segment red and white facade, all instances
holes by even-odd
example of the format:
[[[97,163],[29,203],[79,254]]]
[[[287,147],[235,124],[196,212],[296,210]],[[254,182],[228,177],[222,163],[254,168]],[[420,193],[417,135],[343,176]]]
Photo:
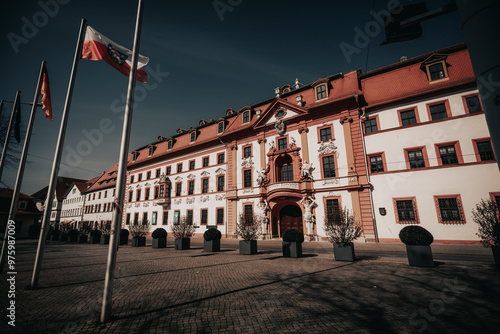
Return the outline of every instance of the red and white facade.
[[[462,45],[442,50],[434,54],[419,57],[361,75],[367,107],[362,122],[366,125],[364,139],[368,163],[370,182],[373,186],[372,196],[378,235],[381,240],[397,240],[400,229],[409,224],[418,224],[430,231],[436,240],[448,242],[464,242],[477,241],[477,226],[472,219],[472,210],[482,197],[499,200],[500,190],[500,181],[498,169],[467,49]]]
[[[132,152],[128,158],[126,200],[122,226],[148,220],[153,226],[169,228],[185,215],[197,228],[196,234],[202,234],[209,226],[215,226],[227,237],[235,237],[236,221],[241,214],[252,213],[262,217],[264,238],[279,238],[287,228],[294,227],[303,231],[307,240],[325,240],[324,221],[329,214],[340,207],[348,208],[362,225],[364,234],[362,241],[397,241],[400,229],[409,224],[418,224],[429,230],[437,240],[448,242],[477,242],[477,227],[472,220],[471,210],[481,198],[491,197],[500,200],[500,181],[467,49],[464,43],[363,74],[358,71],[334,75],[304,86],[285,86],[276,89],[274,98],[238,110],[228,109],[223,117],[209,121],[201,120],[196,128],[180,129],[171,137],[160,136],[156,142]],[[102,192],[107,186],[98,182],[89,190],[95,193]],[[85,205],[94,205],[94,194]],[[100,221],[86,213],[86,220]]]

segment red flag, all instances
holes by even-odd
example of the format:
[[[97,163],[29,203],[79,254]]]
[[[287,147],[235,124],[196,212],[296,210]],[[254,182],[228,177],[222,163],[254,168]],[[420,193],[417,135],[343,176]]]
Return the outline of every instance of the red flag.
[[[129,76],[132,62],[132,52],[124,47],[115,43],[95,30],[88,25],[86,29],[85,39],[83,45],[81,58],[89,60],[104,60],[109,64],[126,76]],[[147,80],[147,73],[139,68],[147,65],[150,59],[139,54],[137,66],[138,67],[136,80],[145,83]]]
[[[50,90],[49,85],[48,74],[46,69],[44,66],[42,77],[41,79],[42,81],[40,92],[43,96],[41,100],[42,106],[42,108],[45,113],[45,118],[50,120],[52,121],[53,119]]]

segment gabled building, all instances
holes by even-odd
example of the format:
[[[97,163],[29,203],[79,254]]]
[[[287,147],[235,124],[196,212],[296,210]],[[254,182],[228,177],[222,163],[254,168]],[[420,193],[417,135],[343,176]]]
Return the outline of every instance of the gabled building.
[[[85,198],[83,212],[82,225],[91,228],[100,228],[105,225],[110,227],[113,214],[113,203],[116,191],[117,163],[111,169],[105,172],[93,182],[91,186],[89,187],[82,193]]]
[[[61,212],[61,224],[67,226],[71,229],[77,229],[80,225],[81,220],[82,222],[85,203],[85,197],[84,192],[97,180],[93,179],[87,182],[79,182],[77,181],[73,182],[64,196],[62,203]]]
[[[42,214],[36,207],[33,197],[19,192],[18,206],[14,220],[15,224],[15,237],[18,239],[30,237],[28,232],[31,225],[39,224]],[[13,195],[13,189],[7,188],[0,188],[0,238],[4,238],[5,231]]]
[[[54,197],[51,210],[50,225],[54,227],[61,222],[61,211],[64,197],[69,189],[73,182],[87,182],[86,180],[66,177],[58,177],[57,180],[54,193]],[[36,205],[39,210],[42,211],[44,210],[46,203],[48,188],[48,186],[31,195],[34,199]]]

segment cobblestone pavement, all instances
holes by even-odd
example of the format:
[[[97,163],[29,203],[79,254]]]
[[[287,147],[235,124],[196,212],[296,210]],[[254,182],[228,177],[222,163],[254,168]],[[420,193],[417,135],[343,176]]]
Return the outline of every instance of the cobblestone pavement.
[[[124,246],[118,252],[117,270],[113,297],[112,322],[99,324],[108,247],[103,245],[77,244],[47,242],[40,282],[41,289],[25,290],[30,281],[36,249],[36,241],[18,241],[16,259],[16,327],[7,326],[7,275],[3,273],[1,283],[2,301],[0,333],[424,333],[497,333],[500,326],[500,271],[488,263],[450,261],[437,263],[435,268],[408,267],[406,259],[364,256],[353,263],[335,262],[331,254],[316,254],[306,251],[305,257],[297,259],[283,258],[279,252],[266,251],[250,256],[239,255],[238,251],[226,248],[217,253],[207,253],[195,242],[192,250],[175,251],[169,238],[169,247],[165,249]]]

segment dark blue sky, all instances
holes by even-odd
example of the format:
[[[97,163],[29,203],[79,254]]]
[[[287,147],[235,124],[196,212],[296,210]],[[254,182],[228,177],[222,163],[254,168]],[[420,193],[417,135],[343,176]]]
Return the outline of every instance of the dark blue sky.
[[[305,84],[327,76],[360,68],[363,72],[399,61],[401,56],[412,57],[464,41],[457,12],[422,23],[423,37],[412,41],[380,46],[386,35],[374,19],[373,34],[368,48],[361,39],[356,42],[357,31],[362,30],[372,21],[371,10],[382,11],[393,1],[380,0],[348,1],[279,1],[219,0],[232,8],[221,14],[216,11],[213,0],[169,1],[145,0],[140,53],[151,59],[145,70],[149,73],[149,87],[138,82],[131,137],[130,151],[156,141],[158,135],[171,136],[180,127],[185,129],[197,126],[200,119],[215,119],[224,115],[227,108],[239,109],[274,96],[274,87],[294,83],[295,77]],[[22,102],[32,102],[41,60],[47,60],[54,113],[54,122],[45,120],[40,109],[37,114],[22,191],[31,194],[48,184],[81,18],[85,16],[89,25],[115,42],[132,49],[137,1],[114,1],[76,0],[70,1],[40,0],[49,5],[47,13],[37,1],[12,1],[2,3],[0,14],[1,56],[0,98],[12,101],[17,90],[21,91]],[[118,159],[122,127],[121,117],[128,83],[128,79],[103,61],[80,60],[62,160],[61,175],[89,179],[110,168]],[[3,186],[13,187],[17,170],[7,169],[2,178]],[[347,58],[340,47],[348,44],[358,50]],[[11,112],[12,104],[6,103],[1,117],[6,121]],[[449,1],[427,1],[429,10]],[[22,108],[24,126],[28,122],[30,107]],[[27,29],[27,24],[34,24],[36,31]],[[84,134],[92,134],[93,144]],[[416,2],[401,0],[401,5]],[[106,122],[105,131],[99,130]]]

